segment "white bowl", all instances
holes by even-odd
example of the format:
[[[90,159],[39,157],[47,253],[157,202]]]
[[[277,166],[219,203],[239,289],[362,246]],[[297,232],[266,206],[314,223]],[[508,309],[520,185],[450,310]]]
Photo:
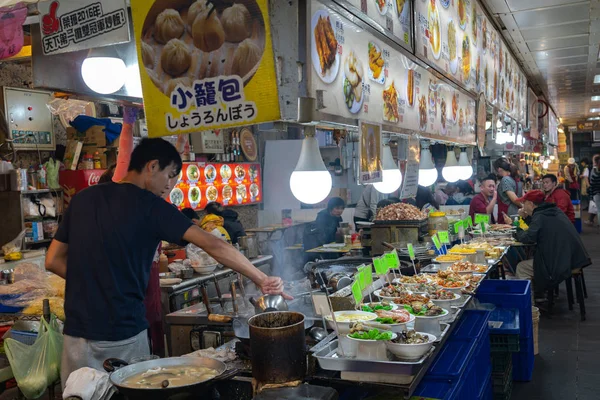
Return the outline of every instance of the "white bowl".
[[[334,313],[336,318],[337,324],[339,330],[338,335],[344,335],[350,333],[350,324],[354,322],[363,322],[372,321],[376,319],[377,315],[373,313],[361,311],[353,310],[348,310],[344,311],[337,311]],[[364,320],[356,321],[341,322],[337,319],[340,317],[347,316],[350,315],[358,315],[366,317]],[[330,329],[335,329],[335,324],[331,315],[327,315],[325,318],[327,322]]]
[[[436,305],[442,308],[447,310],[451,309],[451,306],[457,304],[457,301],[463,296],[455,292],[451,292],[454,293],[455,298],[450,300],[445,300],[435,299],[431,298],[431,301]]]
[[[391,301],[389,305],[393,308],[391,309],[394,310],[398,309],[398,305],[396,303],[392,302]],[[362,309],[362,306],[372,304],[377,304],[381,305],[383,303],[381,302],[371,302],[363,304],[361,306]]]
[[[356,358],[360,359],[371,360],[386,361],[388,360],[386,346],[387,341],[381,340],[365,340],[352,338],[349,336],[347,336],[348,339],[357,344],[356,354]],[[398,337],[396,333],[392,333],[392,340]]]
[[[381,295],[382,288],[377,290],[372,293],[379,298],[383,300],[392,301],[398,298],[399,297],[390,297]]]
[[[386,343],[386,348],[393,354],[397,357],[401,359],[408,360],[418,360],[429,351],[436,339],[436,336],[428,333],[420,332],[416,332],[420,334],[428,336],[429,340],[427,343],[419,344],[402,344],[394,343],[390,341]]]
[[[210,265],[194,266],[192,267],[196,273],[205,275],[208,274],[212,273],[218,266],[218,264],[212,264],[214,265]]]

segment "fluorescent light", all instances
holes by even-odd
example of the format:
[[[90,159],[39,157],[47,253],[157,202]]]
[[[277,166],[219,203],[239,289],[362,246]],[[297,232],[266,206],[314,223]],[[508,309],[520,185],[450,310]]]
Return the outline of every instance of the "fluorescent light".
[[[81,75],[86,85],[95,92],[101,94],[111,94],[116,92],[122,88],[125,83],[127,71],[127,67],[122,59],[114,57],[88,57],[83,62],[81,66]]]
[[[595,75],[594,78],[594,84],[596,84],[600,83],[600,75]]]
[[[460,170],[455,154],[453,150],[449,150],[447,153],[447,157],[445,165],[442,170],[442,175],[445,180],[450,183],[457,182],[460,178]]]
[[[593,101],[600,101],[600,96],[592,96],[591,99]]]
[[[600,120],[600,117],[591,117],[586,119],[589,121]]]
[[[382,173],[382,182],[378,182],[373,184],[376,190],[384,194],[389,194],[397,190],[400,186],[402,182],[402,175],[400,169],[394,161],[390,146],[386,144],[383,148]]]
[[[438,172],[432,160],[432,157],[428,142],[423,142],[420,156],[420,160],[418,180],[419,185],[426,187],[433,185],[437,181],[438,177]]]
[[[600,108],[592,108],[591,110],[590,108],[590,113],[596,113],[600,112]]]
[[[322,158],[317,140],[314,136],[307,133],[303,141],[300,156],[297,165],[290,178],[290,188],[294,196],[300,201],[306,204],[315,204],[324,200],[330,193],[332,186],[332,181],[331,174],[326,168]]]

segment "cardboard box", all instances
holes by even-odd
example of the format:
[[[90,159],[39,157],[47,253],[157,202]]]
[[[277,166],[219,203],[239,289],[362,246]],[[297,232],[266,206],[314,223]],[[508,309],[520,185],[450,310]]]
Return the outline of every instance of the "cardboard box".
[[[106,147],[107,143],[106,138],[104,131],[104,126],[93,126],[84,133],[82,133],[71,127],[66,128],[67,134],[67,140],[82,141],[84,148],[84,152],[87,151],[85,147]]]

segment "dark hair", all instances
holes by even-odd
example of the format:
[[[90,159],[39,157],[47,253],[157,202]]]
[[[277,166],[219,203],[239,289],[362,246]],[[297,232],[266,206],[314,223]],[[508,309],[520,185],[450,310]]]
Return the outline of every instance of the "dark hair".
[[[191,208],[186,208],[181,211],[183,215],[190,219],[190,220],[195,219],[199,219],[199,215]]]
[[[599,159],[600,161],[600,154],[597,154],[593,156],[593,164],[596,165],[598,161]]]
[[[397,203],[391,199],[384,199],[382,200],[381,200],[377,203],[376,208],[378,209],[386,207],[392,204],[393,204]]]
[[[496,160],[493,165],[495,171],[496,170],[499,168],[500,168],[506,171],[511,172],[511,165],[508,161],[507,159],[502,157]]]
[[[218,202],[211,202],[205,207],[204,211],[208,214],[212,214],[220,216],[222,216],[223,209],[221,204]]]
[[[328,211],[332,211],[333,209],[341,207],[341,208],[345,208],[346,206],[344,200],[338,197],[333,197],[328,201],[327,208]]]
[[[389,197],[388,200],[392,201],[392,204],[399,203],[401,202],[400,198],[396,197]]]
[[[553,174],[547,174],[542,177],[542,181],[544,179],[550,179],[553,183],[557,183],[558,181],[557,176]]]
[[[462,181],[458,181],[457,184],[459,192],[464,194],[467,195],[471,194],[474,191],[468,182],[460,180]]]
[[[510,164],[510,176],[516,181],[520,179],[520,172],[518,168],[515,164]]]
[[[584,162],[587,166],[589,163],[589,159],[586,157],[584,158],[579,162],[583,164]]]
[[[141,173],[144,167],[150,162],[154,160],[157,160],[161,170],[163,170],[173,163],[175,166],[175,172],[177,175],[181,171],[182,165],[181,157],[176,149],[172,144],[165,140],[160,138],[147,138],[142,140],[138,146],[132,152],[128,171],[136,171]]]
[[[495,175],[491,174],[485,177],[480,181],[480,185],[481,185],[486,181],[491,180],[495,182],[496,182],[496,178]]]
[[[115,170],[116,166],[117,165],[113,164],[100,176],[98,183],[99,184],[112,182],[112,180]]]

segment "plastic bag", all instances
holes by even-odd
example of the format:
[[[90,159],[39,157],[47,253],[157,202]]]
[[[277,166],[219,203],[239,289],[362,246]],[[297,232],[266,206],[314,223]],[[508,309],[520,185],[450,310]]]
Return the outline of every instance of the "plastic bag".
[[[55,292],[49,282],[46,272],[40,269],[36,264],[28,263],[22,263],[15,267],[13,271],[15,283],[8,285],[0,285],[0,303],[6,306],[13,307],[27,307],[32,301],[41,300],[46,297],[55,297]]]
[[[590,200],[589,202],[588,213],[591,214],[598,214],[598,210],[597,205],[594,201],[595,200]]]
[[[218,262],[202,249],[193,244],[188,244],[186,247],[186,254],[188,259],[189,259],[192,266],[206,266],[218,264]]]
[[[23,240],[26,234],[26,230],[22,230],[16,238],[1,247],[3,251],[5,256],[7,256],[12,253],[18,253],[22,250]]]
[[[57,381],[60,376],[60,370],[61,356],[63,345],[63,336],[60,332],[58,323],[56,318],[53,314],[49,323],[43,317],[40,327],[40,331],[33,345],[26,345],[13,339],[6,339],[4,343],[7,356],[18,385],[25,397],[29,399],[35,399],[40,397],[45,391],[47,387]]]

